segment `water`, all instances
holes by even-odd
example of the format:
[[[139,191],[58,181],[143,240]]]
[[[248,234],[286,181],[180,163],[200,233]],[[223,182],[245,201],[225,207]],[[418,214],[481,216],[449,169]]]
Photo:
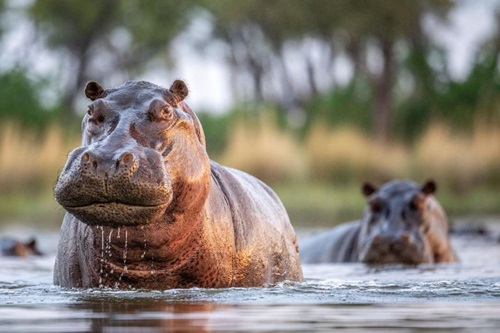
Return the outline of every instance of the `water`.
[[[360,264],[324,265],[304,265],[306,281],[302,283],[284,283],[264,288],[195,289],[158,291],[144,290],[121,291],[96,289],[79,290],[59,288],[51,284],[57,232],[44,233],[38,232],[37,236],[48,256],[24,259],[0,258],[0,332],[210,332],[219,331],[236,332],[333,331],[356,332],[362,331],[379,332],[491,332],[500,330],[500,243],[482,238],[455,238],[453,243],[461,259],[460,263],[408,268],[399,266],[373,268]]]

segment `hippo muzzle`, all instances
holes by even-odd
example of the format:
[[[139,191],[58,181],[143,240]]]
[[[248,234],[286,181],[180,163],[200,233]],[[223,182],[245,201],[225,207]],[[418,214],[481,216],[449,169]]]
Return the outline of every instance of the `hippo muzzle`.
[[[423,263],[432,263],[433,259],[432,254],[421,237],[419,235],[408,232],[401,233],[379,234],[372,235],[365,244],[360,253],[360,261],[367,264],[398,264],[415,265]]]
[[[90,225],[119,226],[146,224],[156,220],[165,213],[172,199],[172,190],[170,181],[165,169],[161,154],[152,149],[141,147],[123,149],[115,152],[107,146],[92,146],[76,148],[69,156],[67,163],[60,176],[55,188],[55,198],[66,210],[83,222]]]

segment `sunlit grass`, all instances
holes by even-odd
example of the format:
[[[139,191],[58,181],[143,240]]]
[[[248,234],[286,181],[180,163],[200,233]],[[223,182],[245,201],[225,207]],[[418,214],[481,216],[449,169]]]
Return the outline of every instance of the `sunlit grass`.
[[[429,127],[427,131],[416,144],[415,151],[415,169],[417,175],[427,174],[439,180],[442,184],[460,192],[466,192],[469,188],[480,185],[500,186],[500,130],[489,128],[485,126],[477,126],[472,135],[455,134],[446,126],[436,123]]]
[[[52,198],[52,188],[57,178],[58,171],[64,164],[68,152],[78,145],[79,139],[65,135],[61,127],[54,125],[42,132],[38,132],[31,129],[21,127],[13,123],[4,123],[0,129],[0,221],[4,220],[34,217],[50,216],[57,213],[58,206]]]
[[[291,131],[280,129],[273,118],[263,117],[259,121],[250,123],[241,121],[235,123],[230,132],[226,149],[216,160],[223,164],[247,171],[268,183],[275,189],[287,208],[292,222],[298,225],[331,225],[361,216],[365,200],[360,191],[361,184],[366,180],[378,185],[393,178],[409,178],[419,182],[431,177],[438,182],[439,191],[436,195],[450,215],[491,214],[500,214],[500,130],[479,124],[470,135],[456,133],[444,124],[435,123],[412,145],[405,145],[399,142],[381,143],[353,128],[333,129],[317,124],[302,141]],[[16,219],[31,220],[41,219],[60,220],[63,211],[52,198],[52,188],[70,150],[79,145],[79,136],[69,136],[56,125],[40,133],[9,123],[0,125],[0,221]]]
[[[221,163],[257,175],[261,178],[271,182],[289,181],[295,179],[303,178],[305,174],[307,161],[303,157],[303,148],[299,145],[297,140],[291,133],[278,129],[272,118],[262,117],[257,123],[246,124],[242,121],[237,122],[232,128],[229,134],[228,145],[225,151],[220,158]]]
[[[326,179],[336,183],[348,183],[354,180],[386,181],[390,179],[403,177],[409,169],[409,151],[399,143],[383,144],[374,140],[369,136],[353,128],[344,128],[333,130],[327,128],[322,125],[316,125],[311,131],[305,142],[307,158],[311,167],[309,171],[312,179]]]

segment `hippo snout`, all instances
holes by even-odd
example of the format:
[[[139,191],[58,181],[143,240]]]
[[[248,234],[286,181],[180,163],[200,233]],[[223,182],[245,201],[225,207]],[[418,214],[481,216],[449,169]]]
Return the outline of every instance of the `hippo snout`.
[[[124,150],[105,154],[102,150],[89,148],[84,150],[80,149],[70,154],[67,165],[60,175],[54,191],[56,200],[69,212],[85,223],[92,225],[105,225],[112,226],[145,224],[156,220],[164,213],[171,202],[173,196],[171,183],[162,160],[161,154],[151,149]]]
[[[387,264],[394,263],[415,264],[427,262],[432,262],[430,255],[426,251],[424,244],[408,232],[402,232],[404,233],[384,234],[380,234],[373,236],[367,244],[361,254],[361,261],[367,263]]]
[[[87,151],[82,154],[80,162],[80,167],[90,174],[94,174],[95,177],[103,177],[105,178],[118,176],[124,174],[131,177],[136,170],[137,172],[138,163],[138,159],[132,152],[128,151],[122,153],[116,158],[104,158],[91,151]]]

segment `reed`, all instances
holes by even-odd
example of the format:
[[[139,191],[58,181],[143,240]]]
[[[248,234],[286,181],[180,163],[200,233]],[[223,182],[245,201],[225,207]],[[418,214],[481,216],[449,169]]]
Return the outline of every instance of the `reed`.
[[[313,127],[305,142],[306,150],[306,157],[309,161],[310,167],[310,177],[317,180],[326,179],[339,183],[348,183],[355,181],[369,180],[379,182],[387,181],[392,178],[404,177],[408,170],[409,152],[402,144],[397,143],[385,144],[375,141],[369,136],[356,129],[346,127],[333,130],[320,124]]]
[[[446,125],[434,122],[417,142],[414,149],[415,163],[414,167],[416,175],[430,175],[457,192],[463,192],[472,187],[480,185],[500,186],[500,130],[484,125],[475,126],[473,133],[469,135],[455,133]]]
[[[279,182],[295,180],[304,178],[307,160],[303,158],[304,154],[303,149],[291,132],[279,129],[274,119],[269,116],[261,116],[257,122],[253,123],[249,123],[242,120],[237,121],[230,131],[228,139],[228,144],[220,159],[221,163],[235,168],[243,170],[260,178],[268,182]]]
[[[226,147],[217,160],[223,164],[249,172],[276,188],[292,216],[299,221],[309,221],[313,223],[328,223],[334,216],[339,221],[358,215],[364,200],[359,191],[361,182],[368,181],[378,184],[394,178],[408,178],[421,182],[428,178],[434,178],[440,186],[439,194],[447,210],[457,214],[484,213],[499,213],[497,192],[500,187],[500,132],[498,128],[485,125],[477,125],[471,134],[456,133],[447,125],[435,122],[411,145],[394,142],[383,144],[374,140],[368,135],[351,127],[333,129],[320,124],[315,125],[302,142],[291,130],[279,128],[275,119],[269,116],[263,116],[256,122],[236,121],[230,130]],[[68,135],[60,125],[53,125],[41,133],[11,123],[0,125],[0,219],[22,213],[30,212],[37,217],[43,209],[53,212],[57,207],[52,198],[52,187],[66,159],[68,151],[79,145],[79,137]]]
[[[57,172],[64,164],[66,157],[68,151],[78,145],[77,138],[67,139],[59,125],[53,125],[43,132],[39,132],[24,128],[14,123],[9,122],[2,125],[0,129],[0,192],[5,193],[16,191],[35,191],[46,188],[50,188],[57,177]]]

